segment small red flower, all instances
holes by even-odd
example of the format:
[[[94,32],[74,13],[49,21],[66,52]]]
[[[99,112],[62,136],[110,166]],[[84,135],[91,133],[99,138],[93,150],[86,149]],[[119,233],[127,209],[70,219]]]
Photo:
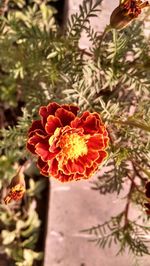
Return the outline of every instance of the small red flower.
[[[126,27],[132,20],[138,17],[141,12],[143,8],[150,6],[149,2],[147,1],[142,2],[141,0],[123,0],[120,5],[116,8],[114,10],[111,15],[110,20],[110,24],[112,28],[118,29],[122,29]]]
[[[77,115],[78,107],[71,105],[60,105],[54,102],[40,108],[39,113],[41,119],[39,120],[33,121],[31,128],[29,129],[28,136],[27,147],[30,152],[38,156],[38,160],[37,165],[40,170],[41,174],[54,177],[62,182],[81,179],[87,179],[97,170],[99,166],[107,156],[107,152],[105,150],[108,145],[108,135],[105,127],[98,113],[91,113],[87,111],[83,113],[79,118]]]
[[[20,175],[20,170],[19,173],[15,176],[13,177],[9,186],[9,191],[5,198],[4,199],[5,204],[7,204],[11,202],[12,200],[17,201],[21,199],[22,199],[22,198],[24,194],[26,189],[25,188],[25,182],[24,177],[21,173]]]

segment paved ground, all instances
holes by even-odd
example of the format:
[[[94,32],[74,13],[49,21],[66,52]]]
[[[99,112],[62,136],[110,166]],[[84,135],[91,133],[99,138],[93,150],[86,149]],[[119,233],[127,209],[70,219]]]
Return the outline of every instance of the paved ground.
[[[52,179],[51,182],[51,195],[49,209],[49,219],[46,242],[45,262],[43,266],[128,266],[132,266],[134,261],[131,255],[126,254],[123,256],[116,257],[116,247],[114,246],[109,249],[104,250],[100,249],[92,243],[87,241],[89,236],[81,233],[80,230],[91,227],[92,225],[96,225],[104,222],[124,208],[124,204],[123,200],[117,199],[116,195],[103,196],[91,189],[91,184],[87,181],[80,181],[67,184],[62,184]],[[109,17],[113,9],[118,3],[120,1],[114,0],[112,1],[108,0],[104,0],[102,6],[102,11],[97,18],[92,19],[92,23],[97,31],[101,31],[109,21]],[[83,1],[77,0],[68,0],[68,10],[70,14],[78,10],[78,5]],[[150,262],[148,256],[140,259],[139,266],[150,266]],[[80,44],[84,48],[88,48],[88,43],[84,35]],[[133,215],[137,211],[133,210]]]
[[[51,193],[49,213],[49,220],[46,244],[46,253],[44,266],[128,266],[132,266],[134,261],[132,256],[126,254],[123,256],[115,256],[117,249],[114,245],[109,249],[101,249],[97,246],[87,240],[91,237],[80,232],[81,230],[106,221],[112,216],[115,216],[118,212],[124,208],[124,200],[118,199],[116,195],[103,196],[91,189],[91,183],[86,181],[81,181],[64,184],[59,183],[53,179],[51,181]],[[141,258],[139,266],[150,266],[149,257]],[[131,214],[134,215],[136,210]]]

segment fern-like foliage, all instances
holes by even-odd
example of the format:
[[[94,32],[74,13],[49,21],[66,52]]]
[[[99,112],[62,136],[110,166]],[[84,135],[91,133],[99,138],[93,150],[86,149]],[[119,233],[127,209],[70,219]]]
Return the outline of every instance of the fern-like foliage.
[[[126,250],[128,249],[128,251],[133,253],[136,256],[142,256],[145,254],[149,254],[149,251],[147,245],[147,240],[145,237],[146,234],[149,234],[149,227],[144,227],[135,223],[136,222],[130,222],[126,227],[120,226],[120,223],[122,219],[122,214],[119,215],[115,217],[114,217],[109,221],[108,221],[103,224],[92,227],[89,229],[82,231],[88,233],[92,238],[90,241],[97,243],[95,244],[101,247],[101,248],[110,247],[112,243],[115,243],[117,246],[121,246],[118,250],[117,254],[121,254]]]

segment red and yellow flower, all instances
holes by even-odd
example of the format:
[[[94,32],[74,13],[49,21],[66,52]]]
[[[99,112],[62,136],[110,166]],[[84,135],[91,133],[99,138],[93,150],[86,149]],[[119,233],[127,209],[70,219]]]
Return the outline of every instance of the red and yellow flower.
[[[30,152],[38,156],[38,160],[37,165],[40,170],[41,174],[54,177],[62,182],[65,182],[73,180],[86,179],[90,177],[98,168],[98,167],[104,160],[107,156],[107,152],[104,150],[107,148],[109,139],[107,131],[98,113],[91,113],[87,111],[83,113],[79,118],[77,115],[78,107],[71,105],[60,105],[54,102],[40,108],[39,112],[40,120],[33,121],[28,133],[27,147]]]
[[[23,196],[26,190],[25,188],[25,184],[24,175],[20,173],[20,170],[19,173],[15,176],[13,177],[9,186],[9,190],[8,193],[4,199],[5,204],[7,204],[11,202],[12,200],[17,201],[21,199],[22,199]]]
[[[114,10],[111,15],[110,20],[110,26],[113,28],[118,29],[122,29],[126,27],[132,20],[138,17],[141,12],[143,8],[150,6],[149,2],[147,1],[142,2],[141,0],[123,0],[120,5],[116,8]]]

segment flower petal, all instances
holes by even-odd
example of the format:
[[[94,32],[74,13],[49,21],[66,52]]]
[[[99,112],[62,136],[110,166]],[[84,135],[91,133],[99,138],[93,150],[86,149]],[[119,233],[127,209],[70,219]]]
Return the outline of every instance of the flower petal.
[[[63,182],[67,182],[71,181],[75,179],[74,176],[75,178],[75,174],[67,175],[62,172],[59,171],[59,173],[57,177],[59,181]]]
[[[57,176],[58,172],[58,160],[57,162],[56,158],[54,158],[48,162],[49,168],[48,170],[51,175],[53,176]]]
[[[36,154],[35,149],[35,145],[38,143],[42,142],[43,140],[47,142],[47,136],[43,136],[39,135],[38,134],[36,131],[34,135],[33,132],[31,132],[32,134],[30,138],[28,139],[27,146],[26,146],[29,151],[35,154]]]
[[[87,179],[92,175],[93,175],[98,168],[98,166],[95,162],[92,166],[93,167],[87,168],[86,169],[85,178],[83,179]]]
[[[71,127],[76,128],[84,127],[83,126],[84,122],[86,119],[90,114],[87,110],[86,112],[84,112],[80,118],[78,117],[75,118],[71,123]]]
[[[109,142],[109,138],[108,137],[104,137],[104,147],[106,148],[107,147]]]
[[[104,140],[103,135],[98,134],[96,135],[95,135],[91,137],[90,138],[87,145],[88,145],[89,149],[98,150],[103,149],[105,147],[104,142]]]
[[[90,116],[89,115],[84,123],[83,127],[86,134],[91,134],[91,135],[98,132],[97,121],[95,117],[91,115]]]
[[[33,121],[31,126],[28,132],[29,135],[32,131],[33,132],[38,129],[39,131],[39,129],[42,130],[43,134],[44,133],[44,129],[42,125],[41,120],[37,120]]]
[[[42,122],[43,126],[45,126],[47,119],[48,116],[51,115],[55,115],[55,111],[61,106],[55,102],[54,102],[52,103],[51,103],[47,106],[41,106],[39,110],[39,114],[41,117]]]
[[[70,125],[70,123],[73,119],[74,121],[75,115],[73,113],[62,108],[58,108],[55,114],[57,118],[58,117],[59,118],[63,126]]]
[[[86,134],[90,134],[92,135],[96,133],[101,133],[102,135],[105,129],[104,125],[102,123],[100,118],[98,114],[94,113],[91,113],[91,114],[87,111],[85,112],[84,112],[80,118],[75,118],[74,121],[71,122],[71,126],[74,128],[77,128],[82,127],[84,129],[84,133]]]
[[[31,153],[36,154],[35,150],[35,146],[32,145],[27,142],[26,147]]]
[[[47,122],[45,126],[45,131],[46,129],[47,134],[52,135],[57,127],[61,127],[62,126],[59,118],[52,115],[49,115],[47,119]]]
[[[39,136],[41,135],[35,134],[33,136],[29,138],[28,143],[34,146],[39,142],[44,141],[42,140],[47,138],[47,136],[44,137],[46,138]]]
[[[83,164],[79,161],[75,161],[74,159],[74,161],[68,160],[68,164],[67,162],[66,167],[70,172],[71,173],[84,173],[85,172],[85,168]]]
[[[54,102],[53,103],[49,103],[47,107],[48,112],[50,115],[54,115],[56,111],[60,106],[58,103]]]
[[[47,162],[44,162],[39,156],[37,163],[38,168],[40,169],[40,173],[45,176],[46,176],[50,175],[48,173],[48,169],[49,167]]]
[[[81,161],[82,159],[84,161],[86,165],[91,166],[95,160],[96,161],[99,157],[99,153],[97,151],[93,151],[89,150],[88,154],[81,157]]]
[[[100,151],[99,153],[99,157],[96,161],[96,163],[101,164],[99,163],[103,163],[102,162],[107,156],[107,152],[105,151]]]
[[[49,147],[48,143],[44,142],[46,143],[39,142],[41,143],[36,144],[35,146],[35,150],[36,154],[38,154],[41,158],[43,161],[47,161],[50,160],[55,157],[56,154],[54,153],[50,153],[49,151]]]
[[[78,107],[73,105],[65,104],[66,105],[62,105],[61,107],[73,113],[74,115],[75,113],[75,117],[76,116],[79,109]]]

